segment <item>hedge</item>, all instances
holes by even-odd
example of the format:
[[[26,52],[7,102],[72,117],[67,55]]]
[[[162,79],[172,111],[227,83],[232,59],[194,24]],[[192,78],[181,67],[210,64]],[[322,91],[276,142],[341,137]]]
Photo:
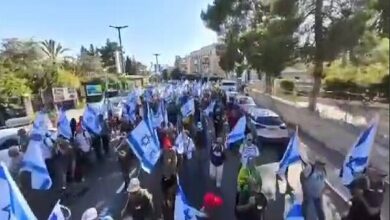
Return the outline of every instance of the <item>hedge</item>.
[[[284,79],[285,80],[281,80],[280,82],[280,86],[283,91],[284,92],[288,93],[292,93],[294,89],[295,85],[293,81]]]

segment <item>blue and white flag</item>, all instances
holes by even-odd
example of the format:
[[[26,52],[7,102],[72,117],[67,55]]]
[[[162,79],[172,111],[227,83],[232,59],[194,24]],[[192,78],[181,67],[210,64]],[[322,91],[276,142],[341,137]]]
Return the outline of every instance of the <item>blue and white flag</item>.
[[[141,121],[137,126],[130,134],[127,139],[132,150],[136,155],[139,160],[144,171],[150,174],[152,170],[159,158],[161,154],[160,148],[158,144],[153,137],[153,133],[149,128],[145,121]]]
[[[149,116],[152,123],[152,127],[155,128],[161,127],[161,123],[164,121],[164,117],[162,108],[163,103],[162,102],[158,103],[157,111],[155,113],[151,107],[149,113],[148,118]]]
[[[345,186],[349,185],[355,177],[357,175],[363,172],[369,163],[369,158],[375,138],[377,130],[379,119],[377,115],[369,124],[366,130],[363,131],[358,138],[347,155],[343,164],[343,166],[340,171],[340,175],[342,182]]]
[[[194,99],[192,98],[188,100],[181,108],[181,113],[184,119],[185,118],[186,118],[195,113],[195,106]]]
[[[210,116],[211,113],[213,113],[216,102],[215,100],[211,102],[205,110],[204,108],[204,114],[208,116]]]
[[[179,182],[179,185],[175,200],[174,216],[174,220],[195,220],[199,219],[197,218],[204,215],[202,213],[196,209],[190,206],[183,190]]]
[[[0,202],[0,219],[17,220],[35,220],[37,219],[33,213],[29,206],[9,172],[7,167],[2,161],[0,164],[0,193],[1,197]]]
[[[61,209],[60,200],[59,200],[54,207],[50,215],[49,216],[48,220],[65,220],[64,214],[63,213]]]
[[[69,140],[72,136],[72,132],[71,130],[70,123],[66,115],[66,112],[63,110],[61,110],[59,114],[58,127],[58,135],[60,135]]]
[[[47,133],[47,124],[45,123],[47,116],[43,113],[39,113],[37,117],[34,122],[31,132],[30,136],[30,140],[28,144],[27,149],[24,155],[22,163],[21,171],[26,171],[31,173],[31,185],[33,189],[46,190],[50,189],[52,182],[43,157],[42,153],[42,149],[43,141]]]
[[[291,137],[288,144],[285,152],[280,162],[279,163],[279,168],[278,173],[280,176],[284,176],[285,172],[289,166],[300,161],[301,159],[299,148],[300,141],[299,139],[297,129],[294,134]]]
[[[285,218],[285,220],[305,220],[303,216],[302,208],[302,204],[299,201],[295,200],[293,204],[287,214]]]
[[[166,105],[166,101],[162,100],[161,99],[160,106],[163,118],[164,123],[165,121],[165,126],[167,127],[169,122],[168,119],[167,109]]]
[[[100,114],[97,111],[88,105],[87,106],[84,111],[82,125],[84,129],[93,134],[98,135],[101,133],[101,128],[98,116]]]
[[[246,117],[244,116],[242,116],[235,125],[231,132],[228,134],[226,142],[228,144],[234,143],[241,140],[245,138],[246,121]]]

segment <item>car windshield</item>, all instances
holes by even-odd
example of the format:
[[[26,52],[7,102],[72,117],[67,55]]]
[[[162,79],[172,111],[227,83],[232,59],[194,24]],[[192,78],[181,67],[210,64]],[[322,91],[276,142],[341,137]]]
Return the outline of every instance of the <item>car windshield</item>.
[[[246,105],[250,104],[254,104],[254,103],[252,99],[247,97],[244,97],[239,99],[239,104]]]
[[[234,86],[237,84],[233,82],[225,82],[221,84],[223,85],[221,86]]]
[[[259,117],[256,117],[256,120],[255,121],[260,124],[264,125],[273,126],[279,126],[283,124],[283,123],[279,117],[271,116],[273,117],[269,116],[263,116]]]

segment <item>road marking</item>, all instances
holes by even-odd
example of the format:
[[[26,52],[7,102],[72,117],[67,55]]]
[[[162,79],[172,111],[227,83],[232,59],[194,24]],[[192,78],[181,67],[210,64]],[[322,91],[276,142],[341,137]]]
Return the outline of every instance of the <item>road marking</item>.
[[[118,189],[116,190],[116,194],[118,194],[123,191],[124,185],[125,187],[125,182],[122,182],[122,183]]]

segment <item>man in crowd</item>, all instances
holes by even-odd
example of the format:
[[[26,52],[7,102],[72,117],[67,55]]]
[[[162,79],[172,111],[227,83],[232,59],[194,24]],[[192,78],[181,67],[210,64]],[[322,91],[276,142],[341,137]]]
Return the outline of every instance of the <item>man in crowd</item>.
[[[127,201],[124,208],[121,213],[122,218],[127,216],[131,216],[133,220],[145,220],[152,219],[154,212],[154,208],[153,203],[152,196],[147,189],[141,188],[139,178],[131,178],[130,183],[128,189],[127,187],[128,195]]]
[[[317,159],[314,164],[309,164],[311,163],[306,164],[300,175],[300,180],[302,188],[303,196],[302,209],[303,207],[303,214],[305,217],[305,219],[312,219],[325,220],[325,216],[322,203],[322,198],[326,184],[325,182],[326,176],[325,163]],[[311,214],[310,210],[315,210],[315,215]]]
[[[213,145],[211,149],[210,156],[210,177],[211,179],[216,181],[216,187],[220,189],[222,182],[223,168],[223,164],[225,160],[225,154],[224,149],[225,149],[222,138],[218,137],[216,141]]]
[[[385,190],[385,184],[384,179],[386,175],[373,167],[368,167],[366,172],[355,178],[355,180],[351,183],[350,187],[352,196],[351,202],[351,206],[348,215],[343,219],[348,220],[380,220],[382,204],[384,200]]]
[[[248,158],[256,158],[260,156],[260,153],[258,148],[253,142],[253,137],[251,133],[247,134],[246,139],[239,149],[239,152],[241,156],[241,166],[245,167],[246,166],[248,162]]]

